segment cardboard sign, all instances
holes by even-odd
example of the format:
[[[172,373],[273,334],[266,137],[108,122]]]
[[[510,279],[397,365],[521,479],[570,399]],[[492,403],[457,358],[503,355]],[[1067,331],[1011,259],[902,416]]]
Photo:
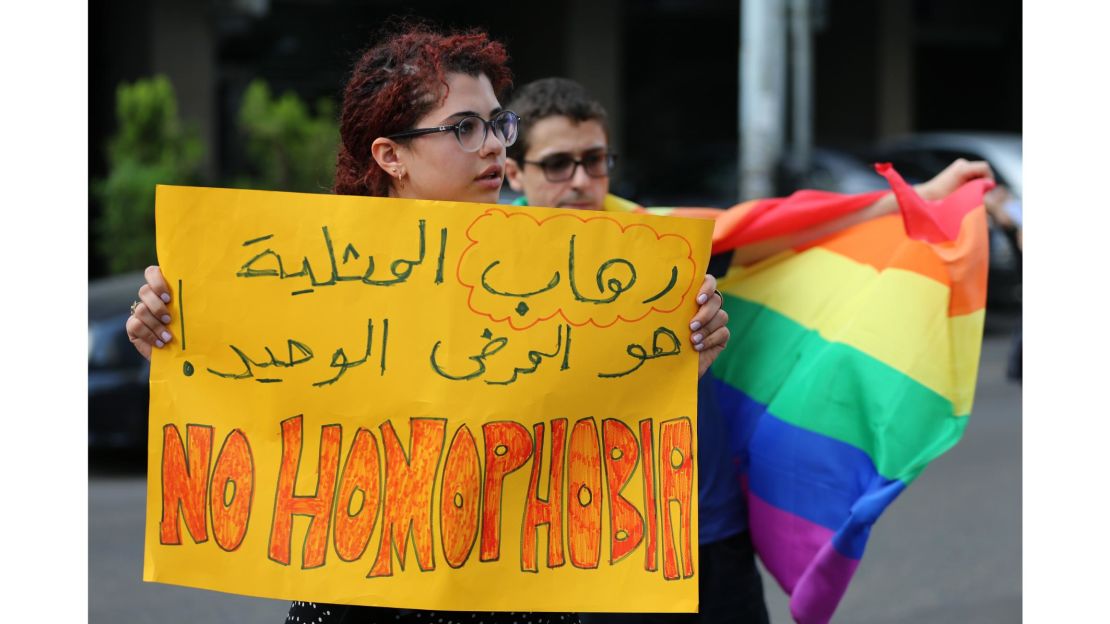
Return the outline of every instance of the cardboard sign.
[[[160,186],[157,191],[158,256],[171,293],[172,342],[155,352],[152,362],[145,579],[263,597],[427,609],[541,611],[692,611],[697,609],[696,359],[688,329],[708,257],[712,222],[690,219],[444,202]]]

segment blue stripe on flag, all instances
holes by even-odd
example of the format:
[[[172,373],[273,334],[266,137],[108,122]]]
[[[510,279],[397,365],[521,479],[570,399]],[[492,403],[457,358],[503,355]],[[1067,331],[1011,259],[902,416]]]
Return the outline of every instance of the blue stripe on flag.
[[[842,555],[858,559],[862,556],[871,524],[905,487],[903,482],[880,476],[869,456],[856,447],[786,422],[767,412],[766,407],[721,380],[717,380],[717,391],[730,435],[730,447],[747,475],[750,491],[769,504],[837,532],[832,543]]]

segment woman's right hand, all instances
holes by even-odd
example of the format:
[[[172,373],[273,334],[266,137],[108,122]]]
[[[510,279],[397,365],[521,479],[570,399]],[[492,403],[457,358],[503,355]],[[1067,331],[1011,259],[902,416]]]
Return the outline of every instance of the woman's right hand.
[[[132,344],[147,360],[151,359],[152,348],[161,348],[173,339],[167,326],[171,319],[167,305],[171,299],[167,285],[158,266],[149,266],[145,272],[146,283],[138,290],[139,299],[125,325],[127,334]]]

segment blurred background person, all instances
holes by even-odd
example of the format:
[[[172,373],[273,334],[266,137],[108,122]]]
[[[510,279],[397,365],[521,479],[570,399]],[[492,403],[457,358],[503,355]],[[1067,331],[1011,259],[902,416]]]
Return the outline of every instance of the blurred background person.
[[[641,211],[638,205],[610,194],[610,175],[617,158],[610,146],[606,109],[578,83],[553,76],[528,83],[515,91],[508,107],[521,115],[520,137],[508,150],[506,177],[512,190],[523,194],[514,204],[570,208],[597,211]],[[716,385],[710,376],[699,379],[699,558],[701,569],[699,584],[700,605],[698,614],[582,614],[583,623],[648,622],[758,623],[768,621],[761,576],[756,566],[741,481],[729,444],[729,429],[717,400]],[[817,227],[744,249],[718,254],[710,264],[722,276],[733,263],[751,263],[793,246],[897,209],[891,193],[870,205],[864,204],[855,213],[829,221]],[[958,160],[918,188],[924,197],[940,199],[970,179],[992,175],[987,163]],[[712,210],[698,216],[713,216]]]
[[[1022,247],[1022,203],[1020,198],[1015,196],[1004,185],[999,185],[984,197],[984,204],[992,220],[1004,234],[1017,258],[1018,271],[1021,269]],[[1019,324],[1014,331],[1006,371],[1007,378],[1020,383],[1022,379],[1022,325],[1019,318]]]

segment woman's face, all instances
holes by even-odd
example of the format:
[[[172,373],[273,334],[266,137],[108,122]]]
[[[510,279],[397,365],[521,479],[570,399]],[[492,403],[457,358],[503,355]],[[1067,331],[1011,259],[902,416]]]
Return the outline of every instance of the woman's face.
[[[400,183],[394,182],[392,195],[405,198],[493,203],[497,202],[504,175],[505,146],[491,129],[480,149],[474,152],[465,152],[452,131],[419,136],[397,144],[397,164],[405,174]],[[449,73],[446,78],[449,89],[448,97],[437,107],[419,120],[414,128],[425,128],[455,124],[466,116],[478,116],[488,121],[501,109],[490,82],[484,74],[476,77],[458,73]]]

